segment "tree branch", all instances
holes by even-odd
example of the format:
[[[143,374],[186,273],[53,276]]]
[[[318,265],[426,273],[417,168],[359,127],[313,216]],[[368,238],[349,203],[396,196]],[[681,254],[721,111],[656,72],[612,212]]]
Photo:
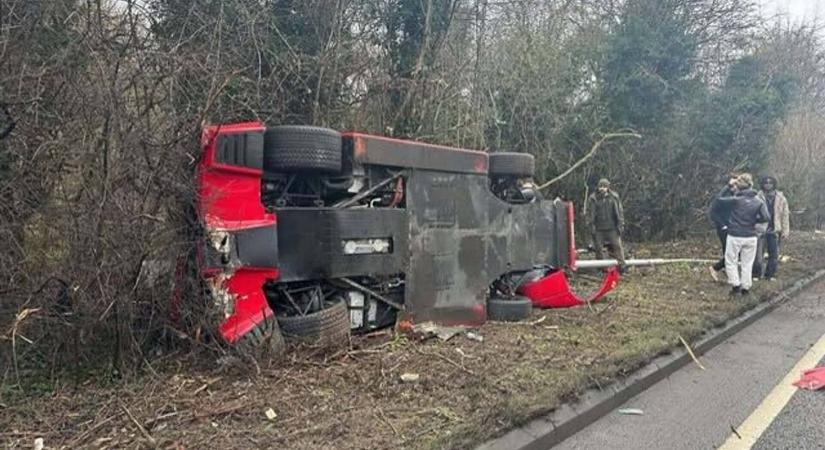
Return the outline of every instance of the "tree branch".
[[[613,139],[623,137],[631,137],[639,139],[643,136],[633,131],[629,131],[627,132],[618,132],[605,134],[595,143],[587,154],[560,175],[541,185],[536,189],[542,190],[563,179],[581,166],[595,155],[604,142]]]

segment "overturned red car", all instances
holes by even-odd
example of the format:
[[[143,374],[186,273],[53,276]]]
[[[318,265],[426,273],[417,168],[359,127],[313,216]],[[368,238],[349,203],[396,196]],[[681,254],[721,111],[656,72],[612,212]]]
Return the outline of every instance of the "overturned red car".
[[[208,126],[202,133],[202,157],[198,170],[199,215],[207,236],[201,256],[201,270],[224,317],[219,329],[225,341],[282,346],[283,337],[331,342],[346,340],[351,332],[363,332],[400,323],[432,322],[447,325],[479,325],[488,320],[517,320],[529,316],[532,307],[569,307],[596,300],[615,286],[619,276],[611,270],[596,296],[582,300],[571,293],[563,269],[575,267],[574,217],[572,203],[542,199],[533,182],[534,160],[530,154],[505,152],[489,153],[306,126],[266,126],[257,122]]]

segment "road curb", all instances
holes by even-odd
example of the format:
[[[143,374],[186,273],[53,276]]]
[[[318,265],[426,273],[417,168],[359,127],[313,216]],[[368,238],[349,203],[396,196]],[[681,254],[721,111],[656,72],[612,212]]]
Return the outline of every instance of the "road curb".
[[[564,404],[551,413],[509,431],[504,435],[478,446],[476,450],[544,450],[556,445],[607,414],[630,399],[692,362],[691,356],[681,347],[669,354],[657,357],[627,377],[601,389],[588,389],[576,403]],[[699,340],[691,344],[694,352],[697,356],[705,353],[775,309],[797,293],[825,276],[825,270],[821,270],[800,280],[771,299],[760,304],[736,318],[729,320],[723,326],[707,330]]]

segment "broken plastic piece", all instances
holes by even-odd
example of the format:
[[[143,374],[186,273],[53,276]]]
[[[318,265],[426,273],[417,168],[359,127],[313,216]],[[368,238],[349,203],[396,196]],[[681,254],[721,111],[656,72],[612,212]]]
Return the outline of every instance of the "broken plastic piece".
[[[407,383],[413,383],[419,381],[420,377],[420,375],[416,373],[402,373],[400,377],[401,381]]]
[[[439,325],[433,322],[425,322],[420,324],[416,324],[412,326],[411,334],[419,339],[427,339],[434,336],[443,341],[448,341],[464,329],[461,327],[452,327]]]
[[[825,366],[804,371],[801,378],[797,381],[792,384],[802,389],[815,390],[822,389],[825,385]]]
[[[618,269],[614,267],[608,270],[598,291],[588,298],[582,298],[573,293],[564,271],[557,271],[537,280],[520,285],[517,292],[531,299],[534,307],[543,308],[565,308],[584,305],[599,301],[618,284],[620,277]]]

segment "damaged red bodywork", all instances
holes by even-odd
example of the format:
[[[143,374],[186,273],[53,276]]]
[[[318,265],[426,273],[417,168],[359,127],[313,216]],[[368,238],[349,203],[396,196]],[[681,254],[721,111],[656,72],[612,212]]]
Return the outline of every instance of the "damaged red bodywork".
[[[202,136],[203,155],[198,167],[198,209],[211,249],[220,252],[232,234],[252,229],[276,227],[276,215],[266,212],[261,202],[261,169],[218,161],[216,150],[219,135],[244,135],[248,133],[263,133],[265,128],[260,122],[250,122],[229,125],[213,126],[204,129]],[[200,256],[202,276],[210,282],[214,297],[225,304],[220,305],[225,312],[225,319],[219,328],[222,337],[229,342],[236,341],[273,313],[268,305],[262,288],[267,279],[278,279],[277,267],[259,267],[237,264],[231,267],[211,265],[202,252]]]
[[[618,284],[620,277],[618,269],[614,267],[608,269],[600,287],[596,292],[587,297],[580,297],[573,293],[564,271],[560,270],[551,273],[546,276],[535,281],[522,284],[516,292],[523,296],[529,297],[535,307],[542,308],[566,308],[580,306],[599,301]]]

